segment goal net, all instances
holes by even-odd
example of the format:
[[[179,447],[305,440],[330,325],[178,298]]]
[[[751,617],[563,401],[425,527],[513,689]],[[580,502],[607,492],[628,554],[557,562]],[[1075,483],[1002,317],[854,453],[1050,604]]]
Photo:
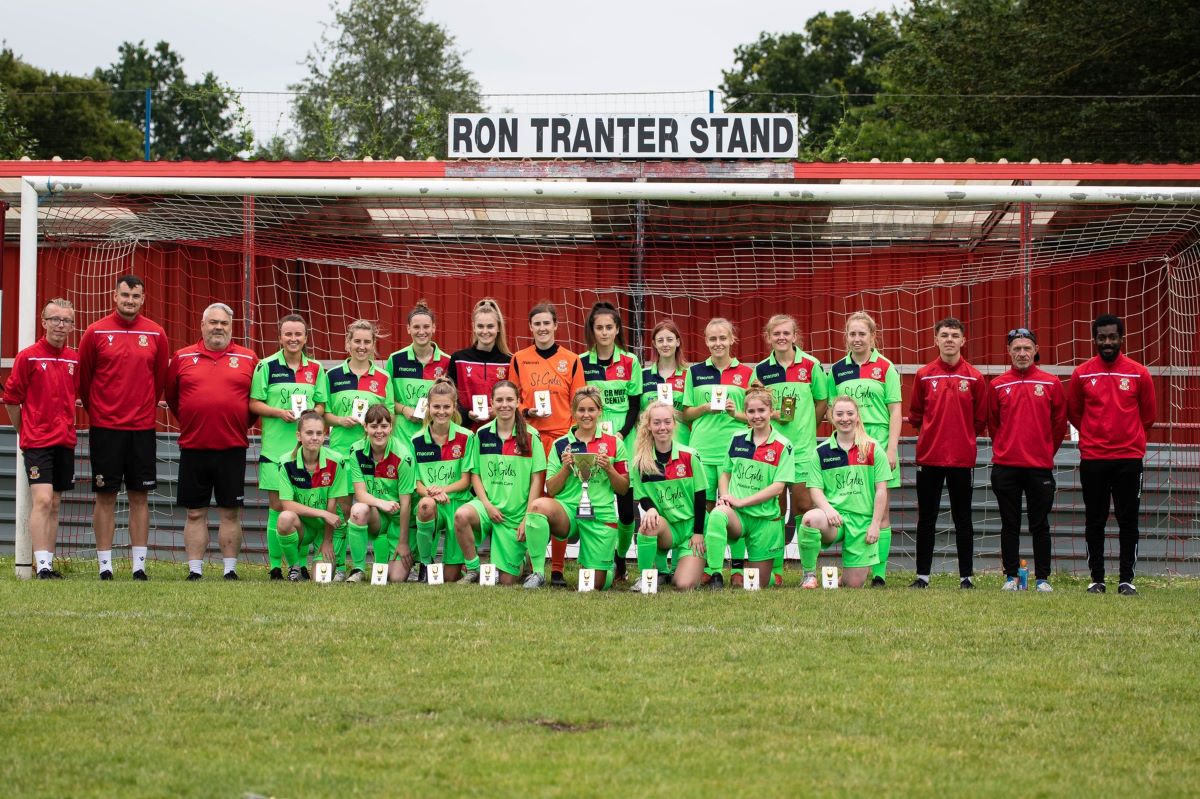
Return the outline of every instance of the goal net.
[[[600,183],[577,180],[443,181],[425,193],[402,181],[359,181],[365,188],[246,180],[238,188],[175,181],[169,189],[130,184],[76,191],[66,179],[40,199],[37,303],[61,294],[76,304],[78,331],[112,310],[111,295],[117,276],[133,272],[147,281],[146,314],[165,326],[173,350],[199,339],[199,315],[210,302],[222,301],[236,310],[235,338],[264,356],[277,351],[276,319],[296,311],[309,320],[309,353],[328,362],[344,359],[344,331],[355,318],[375,320],[384,331],[379,357],[407,345],[404,316],[423,297],[437,314],[437,342],[447,353],[470,344],[470,310],[479,297],[495,296],[506,316],[509,344],[515,349],[530,343],[525,313],[544,298],[560,307],[559,343],[581,352],[584,319],[593,302],[606,299],[619,307],[636,354],[649,359],[648,331],[668,318],[682,329],[687,360],[704,359],[703,327],[711,317],[727,317],[738,327],[737,358],[754,363],[770,352],[761,328],[773,313],[795,316],[804,349],[826,364],[845,355],[843,328],[847,314],[864,309],[878,321],[880,350],[900,367],[906,415],[915,369],[934,358],[933,324],[950,315],[966,324],[966,358],[990,377],[1008,369],[1005,331],[1027,325],[1039,335],[1042,367],[1063,378],[1094,353],[1089,322],[1100,313],[1116,313],[1126,321],[1128,354],[1151,368],[1159,399],[1142,501],[1142,570],[1168,572],[1196,563],[1200,459],[1200,369],[1195,328],[1200,305],[1200,208],[1130,190],[1127,201],[1079,191],[1080,202],[1051,181],[1018,189],[980,181],[942,187],[892,181],[843,183],[841,196],[818,184]],[[1057,459],[1058,493],[1052,518],[1056,569],[1082,570],[1085,548],[1075,446],[1068,441]],[[170,420],[161,413],[159,493],[153,502],[151,550],[154,557],[181,559],[182,515],[173,508],[176,449]],[[902,438],[903,486],[892,497],[893,563],[910,563],[916,517],[912,429],[905,425]],[[79,449],[77,488],[64,501],[60,550],[88,555],[93,545],[86,440]],[[974,498],[979,569],[997,567],[999,520],[988,483],[989,449],[981,439]],[[247,557],[262,557],[266,499],[253,490],[254,468],[248,464]],[[954,568],[948,509],[940,518],[936,568]],[[124,513],[118,515],[118,556],[123,537]]]

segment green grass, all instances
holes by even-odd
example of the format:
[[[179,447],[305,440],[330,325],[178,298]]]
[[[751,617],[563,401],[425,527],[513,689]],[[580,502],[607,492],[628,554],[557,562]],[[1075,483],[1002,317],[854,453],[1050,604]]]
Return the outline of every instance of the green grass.
[[[262,569],[243,569],[243,582],[225,584],[214,570],[199,584],[184,583],[181,565],[153,564],[150,584],[96,581],[92,564],[82,564],[63,582],[17,582],[9,560],[1,562],[0,794],[7,796],[158,796],[549,795],[553,796],[826,795],[1194,795],[1200,788],[1199,580],[1142,578],[1138,598],[1086,595],[1081,582],[1063,576],[1052,595],[1000,593],[996,576],[971,593],[940,577],[926,593],[900,589],[912,576],[895,574],[887,591],[799,591],[794,573],[784,591],[641,595],[460,587],[271,584]]]

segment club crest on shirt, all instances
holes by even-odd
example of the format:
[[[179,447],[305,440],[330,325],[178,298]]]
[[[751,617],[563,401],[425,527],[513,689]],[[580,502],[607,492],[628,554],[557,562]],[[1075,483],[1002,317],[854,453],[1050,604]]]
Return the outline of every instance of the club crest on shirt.
[[[598,444],[597,449],[598,453],[604,455],[608,455],[608,444],[601,442],[603,443]]]
[[[324,486],[328,486],[331,484],[332,476],[327,472],[322,475],[321,484]]]
[[[35,465],[29,468],[28,475],[30,480],[35,480],[39,479],[40,475],[40,471],[39,467]]]
[[[373,393],[378,391],[378,381],[372,380],[369,385],[369,390]]]
[[[681,478],[686,475],[686,469],[685,464],[681,463],[676,466],[676,472],[677,476]]]
[[[73,375],[75,370],[75,364],[73,363],[69,363],[68,366],[68,371],[70,375]]]
[[[497,369],[496,375],[500,379],[505,379],[507,370],[506,367],[501,367]]]
[[[1119,389],[1123,391],[1128,391],[1130,388],[1130,382],[1128,378],[1121,378],[1119,382]]]
[[[623,366],[617,366],[615,371],[618,378],[625,378],[625,371]]]
[[[776,459],[776,455],[773,450],[769,450],[764,453],[764,459],[769,463],[774,463]]]
[[[453,458],[457,459],[461,457],[462,453],[462,446],[456,444],[451,447],[451,454]]]
[[[1039,397],[1044,395],[1044,388],[1041,384],[1037,384],[1034,388],[1034,394]]]
[[[968,391],[969,385],[966,380],[959,380],[959,388],[960,392],[964,392]]]
[[[733,379],[734,385],[738,386],[742,386],[743,380],[742,376],[740,374],[736,374]]]
[[[230,358],[229,365],[230,368],[238,368],[239,364],[239,358],[235,356]]]
[[[138,340],[138,345],[142,347],[148,347],[149,343],[147,335],[139,335]]]
[[[434,377],[439,378],[445,375],[445,371],[443,367],[437,366],[434,370]]]
[[[396,476],[396,469],[394,465],[388,465],[386,472],[388,479],[394,479]]]
[[[875,367],[872,371],[872,378],[878,380],[882,378],[882,371],[880,367]]]
[[[807,369],[801,369],[798,373],[798,377],[800,382],[806,382],[809,378],[809,374]]]
[[[568,365],[567,360],[563,359],[558,362],[556,366],[557,371],[562,374],[566,374],[568,370]]]

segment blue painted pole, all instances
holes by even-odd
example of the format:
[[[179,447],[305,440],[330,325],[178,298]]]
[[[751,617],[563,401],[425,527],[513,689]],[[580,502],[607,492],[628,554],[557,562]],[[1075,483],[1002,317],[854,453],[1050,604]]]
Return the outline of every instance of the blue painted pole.
[[[151,161],[151,124],[152,102],[152,89],[148,87],[145,90],[145,100],[144,137],[144,161]]]
[[[710,114],[715,112],[715,90],[710,89],[708,93],[709,95],[709,106],[708,110]]]

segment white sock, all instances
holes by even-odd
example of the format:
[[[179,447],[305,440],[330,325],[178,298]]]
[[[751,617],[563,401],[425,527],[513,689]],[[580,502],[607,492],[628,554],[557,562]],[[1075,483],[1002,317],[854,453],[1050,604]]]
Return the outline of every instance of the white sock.
[[[930,581],[930,575],[925,575],[917,574],[916,577],[921,580],[928,584]]]
[[[36,562],[36,570],[39,571],[52,569],[53,561],[53,553],[49,551],[36,551],[34,554]]]
[[[203,560],[199,559],[194,560],[188,560],[188,566],[191,573],[201,574],[202,570]]]
[[[144,571],[147,557],[148,548],[144,546],[131,546],[132,567],[132,571]]]
[[[223,558],[224,568],[224,573],[227,574],[236,570],[237,558]]]
[[[112,550],[107,550],[103,551],[97,550],[97,556],[98,568],[99,572],[112,571]]]

